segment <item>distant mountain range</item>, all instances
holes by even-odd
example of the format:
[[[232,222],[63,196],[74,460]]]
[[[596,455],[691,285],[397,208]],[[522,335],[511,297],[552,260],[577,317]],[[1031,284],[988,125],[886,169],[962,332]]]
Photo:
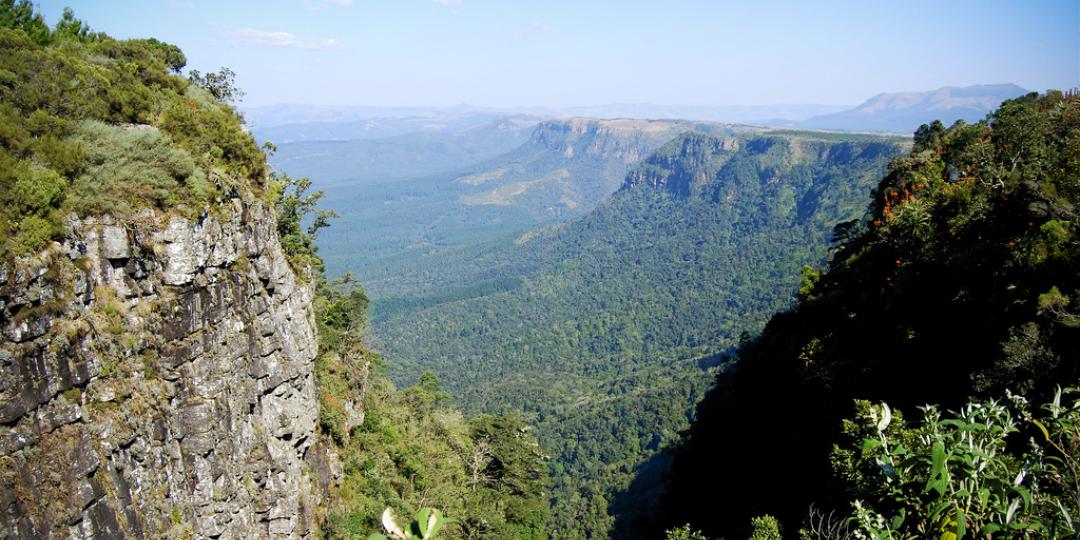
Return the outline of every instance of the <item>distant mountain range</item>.
[[[670,119],[763,125],[773,123],[788,124],[812,117],[842,111],[848,107],[811,104],[742,106],[678,106],[643,103],[616,103],[604,105],[559,108],[527,107],[501,109],[464,105],[449,107],[365,107],[286,104],[244,109],[243,114],[254,135],[260,142],[271,141],[278,144],[308,141],[349,141],[387,138],[416,133],[458,133],[476,129],[501,120],[510,120],[522,124],[535,124],[543,120],[572,117],[602,119]]]
[[[823,115],[847,110],[847,106],[812,104],[731,105],[727,106],[693,105],[662,105],[647,103],[615,103],[605,105],[573,107],[557,111],[562,116],[591,117],[605,119],[625,118],[646,119],[680,119],[748,124],[762,124],[774,121],[798,121],[818,115]]]
[[[875,96],[853,109],[816,116],[789,124],[797,127],[833,130],[888,132],[902,133],[912,133],[922,124],[939,119],[947,126],[958,120],[973,122],[980,120],[1006,100],[1025,94],[1028,90],[1013,84],[995,84],[963,87],[943,87],[933,91],[919,92],[883,93]]]
[[[948,125],[960,119],[971,122],[980,120],[1003,101],[1027,93],[1026,89],[1014,84],[992,84],[963,87],[946,87],[924,92],[881,93],[855,107],[813,104],[733,105],[667,105],[647,103],[624,103],[556,108],[544,107],[497,108],[462,105],[447,107],[387,107],[286,104],[247,108],[242,111],[257,139],[280,143],[321,140],[354,140],[392,137],[410,133],[455,133],[480,127],[500,119],[509,118],[525,123],[560,117],[587,117],[601,119],[676,119],[831,130],[881,132],[910,134],[922,124],[938,119]]]

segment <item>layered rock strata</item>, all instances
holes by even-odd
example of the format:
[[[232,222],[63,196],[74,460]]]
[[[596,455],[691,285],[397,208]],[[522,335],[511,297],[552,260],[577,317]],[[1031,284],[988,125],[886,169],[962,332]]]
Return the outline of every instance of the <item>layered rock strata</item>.
[[[2,538],[116,538],[120,537],[301,538],[311,536],[320,491],[317,480],[328,462],[315,443],[318,406],[313,370],[317,341],[311,305],[313,290],[294,275],[279,245],[273,211],[260,202],[235,199],[194,220],[146,211],[130,221],[69,218],[67,238],[33,257],[0,263],[0,530]]]

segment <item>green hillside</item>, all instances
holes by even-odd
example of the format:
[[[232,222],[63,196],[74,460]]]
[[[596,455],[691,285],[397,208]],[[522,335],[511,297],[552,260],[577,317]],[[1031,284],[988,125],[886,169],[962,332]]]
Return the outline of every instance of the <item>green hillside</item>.
[[[894,139],[818,137],[811,133],[736,136],[689,133],[674,138],[627,175],[621,191],[580,220],[477,253],[477,272],[464,283],[425,295],[377,301],[374,330],[394,377],[404,381],[425,368],[438,371],[466,411],[524,411],[538,424],[540,441],[553,453],[556,508],[554,534],[562,539],[606,534],[613,521],[608,503],[633,479],[635,468],[687,425],[693,405],[708,383],[705,367],[718,363],[716,357],[738,343],[741,334],[758,330],[770,314],[790,303],[802,265],[824,259],[834,223],[856,216],[868,191],[903,144]],[[493,268],[481,269],[486,261],[498,261]]]
[[[888,537],[907,538],[928,534],[984,537],[998,530],[1005,537],[1074,538],[1068,515],[1077,516],[1076,459],[1080,452],[1079,408],[1068,394],[1043,411],[1035,406],[1052,401],[1056,387],[1074,385],[1080,377],[1080,321],[1073,301],[1080,290],[1080,217],[1080,99],[1054,91],[1044,96],[1033,94],[1004,103],[987,121],[944,128],[939,122],[919,129],[911,154],[895,161],[874,192],[864,217],[837,226],[840,243],[825,271],[805,271],[798,305],[771,318],[761,335],[740,345],[734,369],[718,376],[674,462],[664,524],[673,527],[687,522],[711,535],[740,536],[755,515],[772,514],[791,532],[810,525],[811,505],[823,516],[835,511],[839,521],[856,511],[853,501],[885,516],[878,526],[863,518],[850,527],[894,529]],[[892,426],[884,419],[881,401],[915,419],[918,407],[936,403],[937,409],[958,411],[969,400],[981,401],[961,417],[917,427],[894,413]],[[879,441],[908,448],[895,462]],[[954,448],[942,432],[955,427],[964,442]],[[934,472],[920,477],[918,462],[930,464],[932,450]],[[1007,390],[1031,400],[1031,408],[1006,395]],[[702,484],[724,486],[701,498]],[[993,446],[983,446],[990,436],[1002,439]]]
[[[528,139],[512,150],[479,162],[455,161],[463,151],[488,152],[490,148],[503,148],[520,133],[512,127],[505,133],[496,126],[453,136],[468,138],[456,143],[445,157],[433,157],[448,135],[415,134],[394,140],[288,144],[275,163],[290,174],[320,173],[314,177],[317,187],[327,190],[326,206],[340,214],[335,226],[320,241],[330,275],[350,271],[360,277],[375,298],[391,288],[402,290],[400,269],[423,268],[427,254],[457,249],[523,232],[539,225],[561,222],[583,215],[618,188],[628,169],[680,132],[691,130],[732,131],[730,126],[671,121],[565,119],[544,122],[531,129]],[[372,184],[353,171],[368,170],[363,175],[377,175],[411,158],[414,144],[430,163],[412,162],[396,171],[397,179]],[[363,162],[365,152],[381,152],[373,169]],[[297,159],[297,155],[313,145],[320,155]],[[420,175],[427,166],[444,169]],[[408,258],[403,266],[396,262]]]

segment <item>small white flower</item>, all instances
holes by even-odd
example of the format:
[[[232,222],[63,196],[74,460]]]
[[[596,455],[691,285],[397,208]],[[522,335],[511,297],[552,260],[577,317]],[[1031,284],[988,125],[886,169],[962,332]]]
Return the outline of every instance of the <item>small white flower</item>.
[[[891,411],[887,403],[882,402],[882,417],[878,423],[876,427],[879,432],[884,432],[891,422],[892,416]]]
[[[1020,501],[1019,499],[1014,499],[1010,505],[1007,511],[1005,522],[1007,524],[1011,522],[1015,514],[1019,507]]]
[[[1021,470],[1014,480],[1013,485],[1015,486],[1019,486],[1023,481],[1026,476],[1026,472],[1027,471]]]

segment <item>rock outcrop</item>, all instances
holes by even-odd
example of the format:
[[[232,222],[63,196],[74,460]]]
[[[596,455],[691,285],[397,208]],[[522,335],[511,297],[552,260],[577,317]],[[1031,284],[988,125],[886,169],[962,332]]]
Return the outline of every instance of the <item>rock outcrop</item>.
[[[318,349],[309,286],[296,278],[280,248],[273,211],[261,202],[236,199],[195,220],[148,211],[122,223],[106,218],[68,219],[68,237],[35,256],[0,264],[0,519],[0,538],[115,538],[119,537],[298,538],[312,536],[314,517],[329,461],[315,442],[318,402],[312,364]]]
[[[668,143],[642,164],[627,174],[622,189],[626,190],[641,186],[665,190],[675,195],[685,198],[697,193],[709,182],[719,169],[740,147],[738,138],[714,136],[698,133],[688,133],[681,135]]]
[[[633,164],[645,158],[654,150],[679,133],[695,129],[724,129],[722,125],[702,124],[684,121],[646,120],[632,120],[628,119],[606,120],[583,118],[570,118],[542,122],[535,129],[530,142],[553,150],[567,158],[577,155],[590,156],[600,156],[610,160],[617,160],[627,164]]]

